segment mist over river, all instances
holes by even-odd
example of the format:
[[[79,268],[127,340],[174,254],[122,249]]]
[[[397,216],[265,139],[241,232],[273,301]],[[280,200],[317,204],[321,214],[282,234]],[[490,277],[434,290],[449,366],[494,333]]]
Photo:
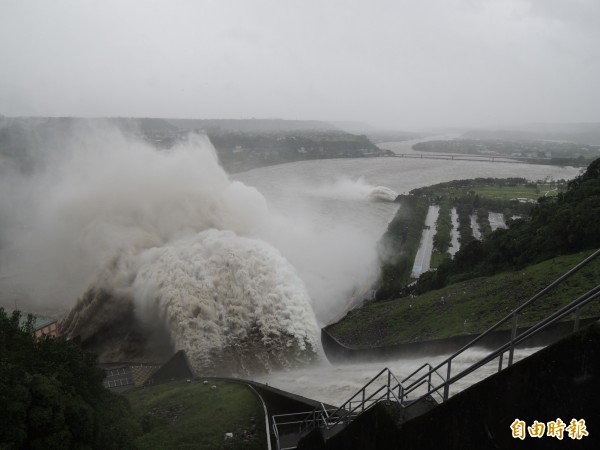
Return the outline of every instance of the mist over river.
[[[304,243],[309,253],[298,252],[290,242],[281,242],[279,248],[307,284],[320,326],[343,315],[349,305],[348,296],[356,284],[365,283],[372,279],[372,263],[376,260],[375,246],[398,208],[395,204],[365,201],[364,186],[385,186],[399,193],[406,193],[415,188],[452,180],[479,177],[523,177],[530,180],[557,179],[570,179],[579,174],[579,169],[568,167],[482,162],[392,158],[321,160],[294,163],[257,169],[235,175],[234,178],[258,189],[266,198],[271,208],[278,213],[306,223],[319,230],[316,241]],[[426,362],[434,363],[443,360],[445,356],[438,356],[382,362],[356,363],[335,366],[325,361],[309,367],[285,371],[277,371],[255,379],[284,390],[338,406],[350,397],[384,367],[388,367],[401,379]],[[497,361],[493,361],[453,386],[450,394],[454,394],[490,374],[497,368]],[[471,349],[452,364],[457,373],[486,354],[484,350]],[[522,349],[515,354],[516,359],[526,357],[537,349]],[[337,241],[337,230],[343,230],[343,234],[354,236],[354,240]],[[397,147],[406,152],[407,143],[400,143]],[[322,258],[329,258],[333,264],[321,264]]]
[[[0,250],[0,298],[2,306],[19,308],[37,313],[70,311],[62,323],[64,335],[80,338],[83,346],[98,353],[101,361],[163,359],[153,342],[170,342],[173,350],[185,349],[196,372],[243,375],[290,369],[324,358],[320,349],[319,329],[343,315],[351,306],[359,303],[379,274],[376,245],[396,211],[395,195],[422,186],[460,178],[521,176],[533,180],[552,178],[573,178],[579,170],[549,166],[462,161],[410,160],[392,157],[306,161],[257,169],[230,176],[219,165],[214,148],[205,136],[192,135],[164,151],[109,127],[93,126],[65,138],[64,145],[51,152],[40,152],[29,172],[9,163],[1,165],[0,215],[3,219]]]
[[[288,218],[300,228],[310,229],[307,241],[276,241],[276,246],[296,269],[308,287],[319,324],[323,327],[345,312],[349,297],[354,291],[359,292],[378,274],[373,270],[377,265],[376,245],[397,210],[397,204],[369,201],[367,195],[374,186],[385,186],[400,194],[419,187],[459,179],[482,177],[522,177],[530,180],[557,179],[570,179],[579,174],[579,169],[571,167],[468,161],[453,161],[386,157],[380,158],[313,160],[260,168],[234,175],[233,178],[258,189],[265,197],[272,211]],[[386,148],[403,148],[409,145],[405,142],[382,144]]]

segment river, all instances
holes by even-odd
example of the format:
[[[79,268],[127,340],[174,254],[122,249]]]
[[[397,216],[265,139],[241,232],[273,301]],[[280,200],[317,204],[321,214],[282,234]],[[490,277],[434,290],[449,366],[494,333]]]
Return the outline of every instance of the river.
[[[320,326],[324,326],[343,315],[354,303],[348,297],[359,290],[374,277],[373,266],[376,262],[376,245],[398,207],[392,203],[376,203],[368,201],[366,193],[374,186],[385,186],[399,193],[406,193],[415,188],[451,180],[480,177],[523,177],[529,180],[556,179],[569,179],[579,174],[579,169],[570,167],[482,162],[389,158],[344,159],[306,161],[256,169],[235,175],[234,178],[258,189],[266,198],[271,210],[317,232],[304,234],[312,239],[303,242],[306,251],[299,253],[292,243],[281,243],[279,249],[296,269],[308,288]],[[319,365],[298,370],[272,373],[257,380],[288,391],[334,404],[341,404],[383,367],[384,363],[370,363],[335,366],[324,361]],[[394,360],[386,364],[401,378],[428,359]],[[455,387],[456,391],[492,372],[496,363]],[[415,141],[381,144],[385,147],[406,152]],[[465,366],[482,354],[479,350],[472,350],[463,356],[461,364]],[[528,355],[530,351],[521,351],[519,358]],[[432,359],[439,362],[444,356],[440,356]]]
[[[348,300],[350,293],[365,290],[376,276],[377,259],[376,246],[397,209],[397,204],[368,201],[368,193],[376,186],[385,186],[400,194],[416,188],[451,180],[481,177],[522,177],[530,180],[555,179],[570,179],[579,174],[579,168],[492,162],[392,158],[379,158],[313,160],[260,168],[234,175],[234,179],[254,187],[264,195],[272,212],[284,218],[297,229],[297,240],[291,239],[287,232],[284,239],[273,243],[293,265],[308,287],[319,324],[323,326],[338,318],[353,303]]]

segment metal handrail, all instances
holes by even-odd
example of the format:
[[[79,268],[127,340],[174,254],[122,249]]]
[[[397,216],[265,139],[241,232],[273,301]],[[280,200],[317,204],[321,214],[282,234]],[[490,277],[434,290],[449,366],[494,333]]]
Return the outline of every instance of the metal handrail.
[[[360,389],[351,397],[345,403],[340,406],[336,412],[345,410],[346,405],[347,405],[352,402],[355,398],[356,397],[366,392],[366,388],[370,386],[373,383],[383,374],[387,371],[388,372],[389,372],[389,368],[384,368],[367,383]],[[363,396],[363,403],[364,401],[364,394]]]
[[[430,372],[432,369],[432,367],[430,363],[424,363],[424,364],[403,379],[402,382],[405,382],[412,377],[425,368],[429,368]]]
[[[542,320],[519,335],[502,345],[497,349],[480,360],[462,371],[458,374],[449,378],[441,384],[430,389],[424,396],[429,395],[443,388],[445,393],[448,391],[449,386],[463,378],[481,367],[492,361],[497,357],[503,355],[506,351],[523,342],[569,314],[576,311],[590,302],[600,297],[600,284],[590,290],[559,310]],[[406,388],[407,393],[413,390],[414,383]],[[450,368],[450,359],[446,360]],[[411,406],[408,403],[407,407]]]
[[[425,363],[413,372],[404,378],[402,382],[392,388],[393,390],[401,386],[408,381],[415,375],[424,369],[428,368],[429,370],[425,375],[418,380],[404,388],[406,396],[407,398],[409,393],[416,389],[409,389],[416,383],[418,383],[417,387],[421,386],[426,380],[430,389],[432,385],[432,380],[431,378],[432,374],[436,374],[443,381],[447,380],[429,363]]]
[[[331,413],[322,406],[323,412],[317,408],[305,415],[301,427],[301,432],[311,431],[318,422],[322,422],[327,429],[331,429],[347,421],[348,418],[355,418],[359,409],[361,413],[383,399],[388,399],[393,398],[397,403],[401,403],[401,400],[404,394],[404,389],[402,385],[395,376],[388,368],[384,368],[343,404]],[[386,383],[380,387],[373,393],[366,397],[366,389],[379,379],[383,374],[387,375]],[[393,379],[397,384],[391,389]],[[398,387],[398,397],[393,391]],[[374,398],[384,390],[386,390],[379,397]],[[355,400],[358,396],[363,398]],[[353,406],[356,402],[357,406]]]
[[[278,449],[280,444],[280,429],[289,429],[299,434],[312,428],[306,428],[305,426],[309,421],[313,426],[317,423],[327,423],[324,413],[328,414],[334,409],[327,410],[321,402],[322,411],[314,410],[310,412],[300,412],[284,414],[272,415],[272,421],[273,433],[277,443]],[[307,413],[313,420],[308,420]]]
[[[524,332],[515,339],[512,344],[517,345],[567,315],[577,308],[581,307],[600,296],[600,284],[583,296],[537,324]],[[476,370],[494,359],[508,350],[512,342],[507,342],[490,354],[471,366],[450,379],[447,383],[451,384]]]
[[[331,429],[341,423],[341,421],[347,417],[351,416],[355,411],[361,408],[361,412],[364,412],[365,410],[370,408],[370,406],[365,409],[364,404],[370,401],[380,392],[384,389],[387,391],[383,396],[381,396],[375,401],[371,403],[371,406],[379,401],[385,397],[389,392],[389,386],[383,385],[367,398],[360,404],[354,408],[349,410],[348,413],[343,416],[338,417],[338,419],[331,424],[326,426],[327,429]]]
[[[433,368],[432,370],[436,371],[448,364],[446,380],[450,379],[451,361],[468,349],[472,348],[481,340],[496,330],[510,319],[513,319],[513,334],[515,333],[517,321],[516,318],[519,312],[532,304],[541,297],[559,285],[599,256],[600,256],[600,248],[592,254],[536,294],[483,333],[476,337],[453,354]],[[426,373],[412,384],[416,383],[427,377],[430,373]],[[445,392],[444,397],[446,401],[449,393]],[[512,362],[510,357],[509,364]],[[407,389],[411,387],[408,385]]]
[[[438,392],[444,385],[446,380],[442,378],[442,383],[436,387],[432,387],[433,385],[429,380],[423,379],[417,383],[412,385],[408,388],[406,388],[404,398],[402,398],[400,404],[403,405],[407,405],[409,401],[408,397],[410,393],[416,390],[424,384],[427,383],[428,387],[427,393],[411,402],[411,404],[415,402],[419,399],[427,395],[436,394],[439,396],[442,402],[444,401],[443,395]]]

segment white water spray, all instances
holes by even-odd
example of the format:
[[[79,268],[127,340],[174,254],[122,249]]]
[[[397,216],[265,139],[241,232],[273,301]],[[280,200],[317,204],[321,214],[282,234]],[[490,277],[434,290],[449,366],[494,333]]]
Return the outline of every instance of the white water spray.
[[[143,338],[132,329],[140,330],[131,320],[153,327],[165,323],[175,349],[185,349],[196,369],[226,372],[262,370],[285,367],[314,358],[319,348],[318,329],[306,287],[284,257],[267,242],[276,222],[259,192],[238,182],[232,182],[218,164],[214,150],[205,137],[192,135],[168,151],[159,151],[144,143],[126,138],[114,129],[107,128],[79,134],[42,170],[31,175],[13,176],[21,190],[6,188],[12,195],[11,203],[3,199],[2,206],[15,203],[27,204],[32,207],[19,209],[9,233],[12,244],[2,249],[2,268],[28,279],[27,294],[32,303],[72,306],[76,298],[80,300],[63,324],[67,333],[89,342],[106,358],[142,358],[146,356],[131,342]],[[119,339],[111,338],[111,326],[120,323]],[[103,347],[99,341],[111,343]]]
[[[398,194],[391,189],[384,186],[374,186],[370,184],[362,176],[354,180],[347,177],[341,177],[329,184],[321,184],[316,187],[306,189],[307,193],[317,196],[326,197],[338,200],[364,200],[388,202],[393,202],[396,198]]]

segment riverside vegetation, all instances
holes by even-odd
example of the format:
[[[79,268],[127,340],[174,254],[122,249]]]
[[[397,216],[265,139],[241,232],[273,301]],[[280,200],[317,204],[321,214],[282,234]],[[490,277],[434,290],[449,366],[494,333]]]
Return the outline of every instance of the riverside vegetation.
[[[9,315],[0,307],[0,449],[68,448],[107,449],[165,449],[169,448],[194,449],[265,449],[266,436],[263,407],[247,386],[222,381],[198,382],[173,382],[137,389],[122,395],[112,393],[103,387],[104,371],[97,367],[96,356],[81,350],[77,343],[61,337],[38,340],[33,336],[33,315],[23,320],[18,310]]]
[[[482,332],[600,246],[600,158],[589,165],[585,172],[565,185],[563,190],[553,187],[546,191],[554,194],[540,196],[536,205],[524,203],[517,208],[529,208],[528,217],[509,221],[507,229],[498,229],[482,240],[471,239],[463,243],[453,259],[445,258],[436,270],[425,273],[412,285],[406,286],[411,280],[404,277],[405,287],[398,289],[402,282],[394,278],[393,267],[388,262],[382,284],[392,279],[395,284],[388,284],[386,294],[393,293],[389,297],[378,296],[379,301],[371,302],[351,312],[339,322],[327,329],[344,344],[361,347],[393,344]],[[565,304],[597,284],[600,264],[597,260],[539,303],[518,321],[524,326],[533,324],[559,305]],[[458,181],[453,183],[471,191],[468,196],[474,200],[478,195],[480,208],[482,203],[488,205],[487,195],[480,195],[483,191],[492,192],[489,187],[477,192],[468,182]],[[435,197],[440,190],[439,186],[413,191],[410,195],[421,194]],[[523,187],[513,181],[504,182],[510,189],[532,189],[532,193],[542,193],[539,186]],[[597,317],[600,313],[597,306],[588,305],[581,317]],[[403,229],[401,224],[388,228],[387,234]],[[440,201],[448,203],[448,197],[441,196]]]
[[[411,270],[419,246],[424,222],[430,204],[436,204],[440,206],[433,243],[432,267],[437,267],[450,258],[451,236],[453,225],[451,219],[451,208],[456,208],[459,221],[458,233],[461,246],[465,246],[475,239],[471,225],[471,215],[476,214],[479,227],[484,237],[488,237],[492,232],[488,217],[489,212],[501,212],[505,217],[528,216],[533,205],[522,199],[533,200],[541,195],[554,196],[561,190],[566,189],[566,182],[562,180],[532,183],[522,178],[497,179],[489,178],[479,178],[467,180],[457,180],[412,190],[409,195],[400,195],[396,200],[400,205],[398,211],[378,245],[378,249],[381,259],[381,276],[377,293],[377,299],[382,300],[405,295],[406,285],[410,283]]]
[[[34,449],[81,448],[124,449],[133,448],[133,437],[139,433],[139,424],[131,417],[129,404],[124,397],[111,393],[102,386],[104,371],[97,367],[95,355],[82,351],[77,344],[62,337],[38,340],[33,337],[33,315],[22,321],[20,312],[14,311],[10,316],[0,307],[0,449]]]

